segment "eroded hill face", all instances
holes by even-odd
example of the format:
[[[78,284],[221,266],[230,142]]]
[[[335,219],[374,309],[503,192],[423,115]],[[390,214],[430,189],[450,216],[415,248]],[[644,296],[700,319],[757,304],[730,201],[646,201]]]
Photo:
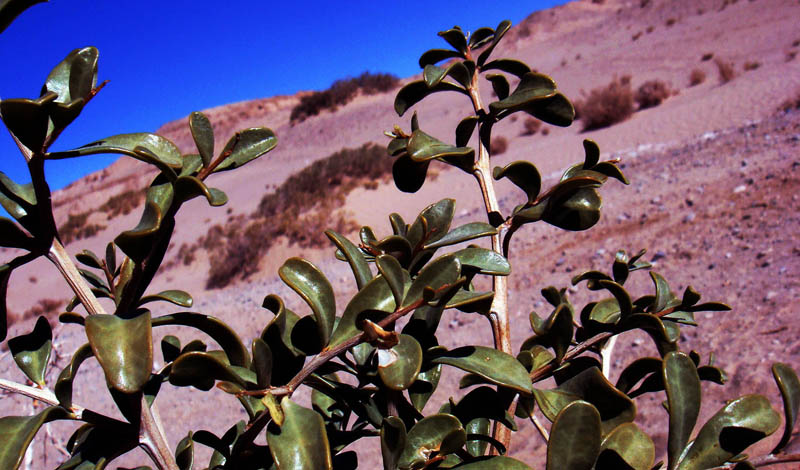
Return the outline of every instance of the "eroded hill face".
[[[493,132],[507,140],[507,150],[494,158],[496,166],[523,159],[535,161],[549,185],[559,169],[583,158],[582,139],[596,140],[605,158],[620,157],[632,186],[605,189],[603,218],[591,231],[574,234],[537,227],[521,231],[512,247],[512,312],[520,327],[513,337],[515,347],[527,336],[527,313],[544,308],[539,291],[548,285],[567,286],[575,273],[590,268],[609,269],[615,250],[649,248],[648,256],[678,293],[690,284],[708,299],[730,302],[733,312],[702,319],[699,335],[687,328],[685,340],[701,351],[717,351],[717,363],[727,370],[731,381],[719,401],[756,390],[776,398],[767,367],[774,360],[800,364],[800,332],[792,306],[800,290],[797,247],[800,163],[800,111],[777,111],[784,102],[800,97],[800,58],[799,3],[787,0],[641,1],[607,0],[603,2],[579,1],[535,14],[513,28],[498,55],[518,58],[553,77],[566,95],[579,102],[616,77],[630,76],[632,92],[647,81],[661,80],[673,91],[660,105],[634,112],[628,119],[606,128],[582,133],[581,121],[566,129],[544,126],[533,131],[524,118],[504,120]],[[237,128],[270,126],[280,138],[278,148],[243,172],[219,175],[211,181],[231,197],[227,207],[210,211],[204,203],[190,204],[182,213],[169,259],[217,226],[236,226],[256,211],[264,194],[272,193],[290,176],[341,149],[387,142],[381,133],[397,124],[408,130],[409,116],[398,118],[393,110],[393,93],[359,97],[347,105],[292,126],[288,117],[299,96],[260,99],[206,110],[217,132],[217,151]],[[288,256],[305,255],[331,277],[341,309],[355,288],[352,279],[328,248],[301,248],[282,238],[256,263],[256,273],[223,289],[206,291],[210,249],[203,245],[188,264],[176,263],[159,275],[151,289],[181,288],[195,295],[195,309],[223,317],[246,338],[251,338],[269,318],[259,307],[264,295],[276,292],[297,308],[302,304],[276,277],[276,269]],[[100,253],[117,232],[136,226],[141,208],[128,209],[154,175],[138,162],[122,159],[107,169],[90,175],[54,195],[59,224],[84,216],[84,227],[96,226],[94,232],[67,245],[73,255],[85,247]],[[400,194],[390,182],[354,188],[344,196],[340,209],[360,225],[370,225],[380,237],[390,231],[387,214],[397,211],[408,220],[423,207],[446,196],[458,199],[456,224],[481,220],[481,203],[473,178],[441,168],[437,181],[430,181],[415,195]],[[12,278],[10,309],[20,315],[34,307],[34,291],[63,304],[71,295],[46,261],[26,268]],[[425,131],[447,140],[470,106],[459,97],[439,94],[417,110]],[[168,429],[172,445],[181,438],[185,428],[214,428],[231,421],[227,416],[185,413],[177,402],[198,396],[182,391],[173,397],[165,393],[161,413],[165,423],[180,423],[180,429]],[[489,345],[492,338],[482,317],[449,315],[445,319],[455,343],[462,334]],[[184,152],[194,152],[185,119],[164,125],[156,132],[175,141]],[[655,397],[643,410],[643,424],[659,430],[664,415]],[[528,462],[543,451],[536,439],[522,440],[513,451]],[[500,185],[501,206],[510,211],[519,196],[511,186]],[[379,467],[380,455],[367,453],[360,462],[364,468]],[[716,61],[732,66],[733,76],[725,82]],[[649,347],[640,337],[624,338],[633,349]],[[62,330],[64,346],[81,341]],[[631,359],[622,353],[613,367],[623,367]],[[4,398],[0,407],[13,407],[22,401]],[[0,364],[3,377],[12,359],[5,357]],[[483,87],[485,101],[493,100],[488,82]],[[655,435],[660,454],[666,440]],[[457,377],[445,378],[452,391]],[[579,300],[587,297],[580,291],[570,292]],[[705,416],[720,404],[709,403]],[[403,51],[415,57],[425,51]],[[707,391],[718,397],[720,388]]]

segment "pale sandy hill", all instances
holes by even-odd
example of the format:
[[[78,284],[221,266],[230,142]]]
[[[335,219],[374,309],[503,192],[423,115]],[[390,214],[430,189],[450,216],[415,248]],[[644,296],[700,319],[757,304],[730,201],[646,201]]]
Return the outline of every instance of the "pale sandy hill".
[[[658,107],[636,112],[630,119],[606,129],[582,133],[580,122],[566,129],[549,127],[549,135],[522,136],[524,118],[504,120],[494,131],[510,140],[508,150],[494,159],[498,166],[519,159],[533,160],[551,180],[565,165],[583,159],[582,138],[597,140],[605,158],[621,157],[632,187],[608,184],[603,220],[591,231],[574,235],[539,226],[521,231],[513,250],[512,310],[515,318],[514,344],[528,336],[527,315],[533,309],[544,310],[539,291],[549,283],[565,287],[576,272],[593,267],[607,270],[618,248],[634,251],[645,246],[676,292],[691,284],[709,300],[726,300],[735,311],[708,318],[699,336],[687,329],[685,341],[705,353],[713,349],[732,381],[725,389],[706,387],[716,397],[702,409],[706,417],[726,399],[755,390],[777,398],[767,367],[776,359],[800,366],[800,335],[795,308],[800,287],[797,195],[800,183],[800,112],[776,114],[779,104],[800,94],[799,28],[800,4],[791,0],[607,1],[599,3],[579,1],[535,14],[513,29],[497,54],[515,57],[552,76],[567,96],[575,100],[617,76],[630,75],[634,89],[647,80],[662,79],[678,92]],[[218,132],[217,150],[237,128],[269,126],[279,135],[278,148],[243,171],[227,173],[210,180],[230,195],[229,209],[208,210],[204,201],[193,201],[181,215],[174,245],[188,244],[215,224],[225,224],[231,216],[251,213],[265,191],[305,166],[344,147],[357,147],[367,142],[385,143],[382,132],[397,124],[408,130],[410,114],[398,119],[392,108],[393,93],[360,97],[342,108],[291,127],[288,116],[298,97],[277,97],[219,107],[207,111]],[[171,269],[158,276],[152,290],[179,287],[195,294],[195,310],[221,316],[248,339],[271,317],[258,307],[265,294],[278,293],[300,313],[306,309],[274,273],[284,259],[300,251],[281,242],[260,261],[261,271],[249,279],[224,289],[204,292],[208,260],[201,254],[193,265]],[[400,194],[391,184],[351,193],[344,207],[380,235],[389,232],[387,214],[396,210],[409,221],[422,207],[446,196],[458,199],[456,224],[481,219],[475,183],[471,177],[442,168],[437,181],[428,181],[417,195]],[[196,392],[167,390],[159,399],[172,446],[190,429],[222,429],[239,418],[237,407],[219,391],[207,398]],[[152,176],[141,163],[123,160],[55,194],[59,222],[104,202],[111,196],[145,184]],[[13,276],[9,307],[17,313],[26,310],[36,298],[29,293],[46,291],[49,298],[67,299],[67,289],[40,262]],[[448,141],[456,124],[470,109],[460,96],[440,94],[418,107],[422,129]],[[346,266],[332,259],[330,250],[299,250],[331,277],[341,307],[355,288]],[[471,316],[447,315],[443,341],[452,344],[465,337],[487,344],[491,341],[484,320]],[[100,213],[89,218],[108,227],[94,236],[67,246],[74,253],[87,246],[99,253],[115,233],[137,224],[138,212],[108,220]],[[173,139],[184,152],[194,152],[185,119],[164,125],[157,133]],[[528,461],[543,450],[529,428],[514,449]],[[662,430],[663,416],[655,397],[642,415],[642,425]],[[737,75],[730,82],[720,83],[715,58],[732,63]],[[521,197],[511,186],[501,185],[501,202],[508,211]],[[88,399],[90,386],[103,383],[96,367],[75,400]],[[696,86],[688,86],[692,69],[705,71],[706,81]],[[362,468],[379,468],[379,455],[364,454]],[[63,344],[77,344],[76,329],[64,328]],[[24,401],[3,398],[0,408],[5,411]],[[632,336],[633,352],[649,346]],[[654,436],[661,451],[666,443],[664,433]],[[195,400],[190,411],[183,409],[181,400]],[[631,360],[627,353],[620,356],[617,367]],[[7,371],[12,360],[5,356],[0,367]],[[757,68],[745,72],[744,63],[759,63]],[[458,377],[448,376],[449,391]],[[491,99],[487,81],[483,98]],[[404,51],[415,57],[425,51]],[[29,327],[22,322],[13,331]]]

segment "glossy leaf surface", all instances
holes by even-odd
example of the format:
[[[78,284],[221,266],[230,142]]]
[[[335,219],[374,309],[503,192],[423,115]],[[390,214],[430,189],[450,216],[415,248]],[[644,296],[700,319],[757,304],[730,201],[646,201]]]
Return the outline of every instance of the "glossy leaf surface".
[[[336,309],[334,293],[331,284],[322,272],[311,263],[301,258],[289,258],[279,269],[279,275],[283,281],[303,298],[306,303],[311,307],[317,326],[320,339],[323,347],[328,344],[333,330]]]
[[[267,432],[267,441],[269,445],[270,451],[279,470],[323,470],[332,468],[332,463],[328,438],[322,417],[316,412],[303,407],[292,402],[289,398],[285,397],[281,401],[280,405],[285,417],[284,421],[280,427],[273,423],[269,425]]]
[[[37,320],[32,332],[13,338],[8,341],[8,347],[17,365],[24,374],[33,382],[44,388],[45,386],[45,375],[52,349],[52,330],[48,321],[44,316],[40,316]]]
[[[399,343],[388,350],[378,350],[378,373],[383,383],[389,388],[395,390],[404,390],[410,387],[419,374],[422,363],[422,350],[419,344],[412,336],[401,334],[399,337]]]
[[[194,112],[190,114],[189,123],[190,130],[194,141],[202,160],[204,167],[209,165],[214,153],[214,134],[212,126],[207,116],[200,112]]]
[[[653,466],[655,459],[655,445],[648,435],[643,432],[639,427],[632,423],[626,423],[617,427],[605,437],[601,445],[601,452],[596,466],[597,470],[616,470],[615,464],[619,461],[607,454],[611,453],[615,454],[616,458],[622,460],[633,470],[650,470]]]
[[[28,447],[39,430],[46,423],[58,419],[63,419],[67,417],[66,411],[59,407],[49,407],[34,416],[8,416],[0,418],[0,468],[11,470],[16,470],[22,462]]]
[[[679,352],[670,352],[665,356],[662,371],[666,389],[669,417],[668,460],[670,469],[676,468],[680,456],[688,442],[700,411],[701,399],[700,381],[695,364],[687,355]]]
[[[361,332],[359,327],[364,318],[361,314],[377,311],[387,313],[393,312],[396,306],[393,293],[385,277],[376,277],[369,282],[357,293],[353,297],[345,309],[339,322],[331,337],[329,347],[333,347],[346,341]]]
[[[772,372],[781,394],[783,400],[784,410],[784,431],[780,440],[776,445],[772,453],[776,453],[780,449],[786,446],[791,438],[793,429],[800,409],[800,381],[795,371],[789,365],[781,363],[777,363],[772,366]]]
[[[400,418],[393,416],[384,418],[380,431],[381,451],[383,459],[383,466],[384,470],[396,470],[400,456],[406,446],[407,436],[406,428],[403,422]]]
[[[429,95],[433,93],[445,91],[454,91],[466,94],[465,90],[457,85],[447,82],[441,82],[433,87],[429,87],[424,80],[418,80],[410,83],[404,86],[398,93],[395,98],[394,107],[398,115],[401,116],[411,107]]]
[[[372,273],[364,256],[357,246],[340,234],[332,230],[326,230],[325,234],[331,241],[342,253],[349,264],[356,280],[357,288],[362,289],[372,277]]]
[[[46,0],[0,0],[0,34],[24,11],[34,5],[48,1]]]
[[[223,155],[228,153],[228,156],[216,167],[215,171],[231,170],[244,165],[262,156],[273,149],[277,144],[277,139],[273,131],[267,128],[250,128],[237,132],[228,142],[222,152]]]
[[[439,353],[431,362],[439,364],[446,364],[478,375],[497,385],[501,385],[526,394],[531,393],[532,384],[527,371],[513,356],[498,350],[482,346],[466,346]]]
[[[450,414],[435,414],[426,417],[415,424],[408,432],[406,445],[399,459],[398,465],[401,470],[422,468],[435,451],[440,455],[447,455],[463,447],[466,441],[466,433],[459,420]]]
[[[550,432],[550,439],[547,446],[547,470],[591,470],[600,451],[601,441],[601,434],[600,415],[595,407],[585,401],[576,401],[563,408],[556,418]]]
[[[153,365],[152,333],[150,313],[146,312],[130,319],[125,319],[111,315],[92,315],[86,318],[86,333],[95,356],[103,369],[108,385],[124,393],[134,393],[142,390],[149,378]]]
[[[152,295],[144,296],[139,303],[139,306],[149,302],[158,301],[164,301],[183,307],[189,308],[192,306],[193,302],[191,295],[184,291],[180,290],[166,290]]]
[[[250,363],[250,358],[245,345],[236,333],[224,322],[212,316],[189,312],[180,312],[172,314],[160,316],[153,319],[152,322],[153,327],[168,325],[179,325],[191,327],[199,330],[205,333],[215,340],[225,352],[231,364],[242,367],[248,367]]]

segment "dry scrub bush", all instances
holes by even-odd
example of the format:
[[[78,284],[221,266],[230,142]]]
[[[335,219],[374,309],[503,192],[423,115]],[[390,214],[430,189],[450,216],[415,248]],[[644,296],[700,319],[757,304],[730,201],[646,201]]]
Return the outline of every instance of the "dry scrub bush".
[[[490,151],[491,153],[497,155],[504,153],[508,148],[508,141],[506,137],[502,136],[498,136],[491,140]]]
[[[365,72],[354,78],[336,80],[327,90],[314,92],[301,98],[299,103],[292,109],[290,119],[292,123],[301,122],[310,117],[315,116],[325,110],[335,111],[339,107],[348,103],[360,92],[366,95],[376,94],[386,92],[396,87],[399,83],[398,77],[390,74]]]
[[[696,68],[690,72],[689,81],[690,86],[695,86],[700,84],[704,82],[706,78],[706,73],[702,69]]]
[[[343,203],[347,194],[358,186],[376,187],[373,182],[384,180],[392,173],[392,162],[386,155],[385,149],[373,143],[368,143],[359,148],[342,150],[315,162],[291,176],[273,191],[262,198],[257,209],[239,224],[216,225],[199,243],[209,251],[210,268],[207,283],[208,288],[220,288],[226,286],[235,279],[245,279],[258,269],[257,262],[281,236],[300,247],[322,247],[328,243],[323,230],[333,227],[346,234],[354,225],[345,217],[335,211]],[[193,250],[188,248],[183,253],[182,259],[193,258]]]
[[[720,83],[724,84],[732,80],[736,75],[734,67],[732,63],[719,58],[714,61],[719,75]]]
[[[758,61],[749,61],[744,64],[743,69],[746,71],[750,71],[758,69],[761,65],[762,64]]]
[[[630,76],[626,75],[612,80],[608,85],[594,89],[580,102],[578,108],[584,131],[597,129],[610,126],[616,123],[623,121],[632,115],[634,111],[634,96],[630,82]]]
[[[635,100],[639,106],[639,109],[645,109],[658,106],[672,94],[670,87],[667,84],[660,80],[651,80],[643,83],[637,90],[634,97]]]
[[[534,135],[539,131],[542,126],[541,121],[531,117],[529,117],[524,121],[523,126],[523,135],[529,136]]]

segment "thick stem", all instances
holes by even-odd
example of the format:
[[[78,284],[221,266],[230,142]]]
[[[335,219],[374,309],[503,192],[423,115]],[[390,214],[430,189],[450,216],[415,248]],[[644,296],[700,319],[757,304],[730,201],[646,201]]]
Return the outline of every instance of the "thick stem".
[[[800,462],[800,454],[771,454],[747,460],[755,467],[766,467],[783,463]],[[709,469],[710,470],[731,470],[738,464],[734,463],[731,463]]]
[[[85,308],[90,315],[97,314],[106,314],[106,312],[82,277],[61,243],[56,239],[54,239],[47,256],[57,268]]]
[[[513,356],[510,338],[510,325],[508,311],[508,282],[506,276],[493,276],[493,286],[494,298],[490,308],[489,319],[492,328],[495,348]],[[486,211],[491,223],[494,216],[500,214],[500,209],[492,179],[490,154],[481,135],[478,141],[478,157],[473,174],[478,182],[483,198]],[[508,453],[510,449],[511,430],[495,421],[492,437],[503,445]],[[478,80],[478,72],[472,76],[472,81],[469,91],[474,110],[477,114],[484,109],[479,93]],[[503,251],[502,241],[507,227],[505,223],[497,227],[498,233],[491,237],[492,250],[502,255]],[[513,414],[517,402],[512,402],[508,411]],[[492,453],[497,454],[496,448],[492,447]]]

